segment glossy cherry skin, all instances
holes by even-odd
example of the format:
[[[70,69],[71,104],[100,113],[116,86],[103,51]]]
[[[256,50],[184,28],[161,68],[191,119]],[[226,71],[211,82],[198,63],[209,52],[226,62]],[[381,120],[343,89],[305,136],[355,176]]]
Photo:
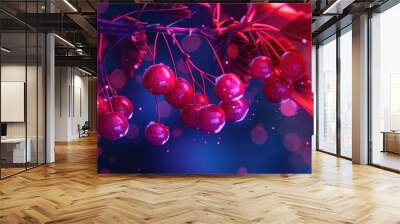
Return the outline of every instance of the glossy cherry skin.
[[[244,84],[243,83],[238,76],[233,73],[229,73],[221,75],[217,78],[216,83],[214,89],[216,95],[220,100],[225,101],[241,98],[244,94],[245,90]]]
[[[210,103],[210,99],[208,97],[201,93],[197,92],[195,95],[195,103],[198,104],[206,105]]]
[[[250,64],[249,70],[252,77],[258,80],[263,80],[267,78],[273,74],[273,64],[272,60],[268,57],[264,56],[258,56],[252,60]]]
[[[169,128],[163,124],[155,122],[151,122],[146,126],[145,131],[145,136],[148,141],[152,144],[154,145],[161,146],[165,144],[169,139],[170,135],[169,132]]]
[[[122,113],[116,112],[107,112],[105,113],[99,117],[99,124],[98,130],[102,137],[109,140],[115,140],[119,139],[123,137],[127,134],[129,127],[128,120]]]
[[[241,98],[237,100],[227,101],[223,101],[219,104],[224,111],[226,116],[226,120],[232,122],[239,122],[243,120],[246,116],[249,110],[249,105],[247,101],[244,97]]]
[[[129,119],[133,116],[133,110],[134,110],[133,106],[131,102],[127,97],[123,96],[116,96],[111,98],[111,103],[113,111],[122,113],[125,116]]]
[[[166,101],[176,108],[181,108],[188,104],[190,104],[193,100],[194,95],[194,91],[192,85],[186,80],[182,78],[179,78],[176,83],[174,89],[166,94],[165,97]]]
[[[220,132],[223,128],[226,122],[226,118],[224,110],[219,106],[210,104],[208,105],[203,107],[200,111],[197,122],[197,127],[198,125],[199,129],[206,133],[211,134],[211,133],[215,134]]]
[[[291,89],[290,85],[284,81],[276,78],[270,77],[264,81],[263,92],[268,101],[272,102],[273,103],[279,103],[283,101],[288,99],[290,97],[290,93]]]
[[[97,115],[100,116],[105,113],[108,112],[109,112],[109,105],[106,100],[99,96],[97,96]]]
[[[165,94],[173,90],[175,86],[175,80],[176,78],[174,73],[171,68],[163,64],[156,64],[151,66],[145,71],[143,79],[143,83],[145,88],[150,92],[154,94]]]
[[[279,64],[279,69],[283,78],[288,81],[296,81],[302,79],[305,73],[306,68],[305,65],[305,61],[303,57],[299,53],[293,52],[286,52],[282,57]]]
[[[197,126],[198,117],[201,109],[205,106],[201,104],[188,104],[190,105],[186,105],[181,112],[181,118],[182,122],[188,127],[191,128],[196,128]]]

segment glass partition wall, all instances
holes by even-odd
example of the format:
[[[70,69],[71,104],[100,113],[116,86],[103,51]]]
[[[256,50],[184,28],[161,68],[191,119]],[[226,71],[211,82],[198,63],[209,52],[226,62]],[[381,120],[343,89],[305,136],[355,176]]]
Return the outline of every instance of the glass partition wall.
[[[317,138],[318,143],[317,148],[320,150],[335,154],[337,148],[336,144],[337,140],[336,110],[336,101],[337,89],[336,85],[337,77],[336,55],[337,49],[336,36],[333,36],[320,44],[317,51],[318,57],[318,88],[317,92],[318,102],[317,109],[318,107],[318,140]]]
[[[24,12],[35,13],[42,9],[41,1],[14,1],[15,5],[7,5],[8,10],[15,6],[17,11],[17,15],[6,13],[0,10],[0,45],[1,49],[0,64],[1,95],[0,100],[1,141],[0,148],[0,178],[2,179],[15,174],[45,163],[45,68],[45,35],[27,24],[18,20],[16,17],[20,17],[27,14]],[[0,7],[4,6],[10,2],[0,2]]]
[[[400,35],[399,31],[395,28],[400,20],[400,3],[387,10],[373,15],[371,19],[371,53],[370,96],[370,153],[370,162],[374,165],[393,170],[400,171],[400,102],[399,98],[400,94],[400,74],[399,57],[400,47],[399,43]]]
[[[318,44],[317,51],[317,103],[316,107],[317,111],[317,146],[317,150],[340,156],[349,159],[352,157],[352,101],[352,38],[351,25],[350,25]]]

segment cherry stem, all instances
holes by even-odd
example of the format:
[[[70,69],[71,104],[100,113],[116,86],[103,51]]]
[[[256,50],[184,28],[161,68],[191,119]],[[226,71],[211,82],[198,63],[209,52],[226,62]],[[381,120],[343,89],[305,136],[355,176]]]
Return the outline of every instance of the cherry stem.
[[[157,97],[158,96],[154,95],[156,107],[156,118],[158,123],[160,123],[160,117],[159,104],[157,98]]]
[[[200,74],[202,73],[199,74],[212,84],[214,84],[214,81],[213,81],[208,77],[204,74]]]
[[[261,50],[262,50],[264,55],[268,55],[270,58],[270,54],[268,50],[267,50],[263,41],[261,41],[261,38],[260,38],[258,33],[256,31],[255,35],[256,33],[258,40],[259,38],[259,45],[261,46]]]
[[[185,66],[186,64],[187,70],[188,70],[191,77],[194,90],[195,90],[195,85],[193,84],[196,84],[201,90],[202,88],[202,86],[198,83],[194,77],[194,76],[190,67],[188,61],[185,61]]]
[[[146,47],[149,52],[150,52],[151,56],[151,58],[154,58],[154,55],[149,45],[147,44],[146,43]]]
[[[203,75],[201,74],[200,73],[202,80],[203,90],[203,94],[206,99],[207,97],[205,83],[205,79]]]
[[[177,11],[185,9],[187,9],[186,5],[185,7],[176,8],[168,9],[151,9],[145,10],[143,9],[139,10],[135,10],[119,16],[111,20],[114,22],[115,22],[121,19],[126,18],[133,18],[129,16],[138,13],[143,13],[150,12],[148,13],[159,12],[157,13],[164,12],[170,12]]]
[[[285,52],[288,50],[273,36],[264,31],[259,31],[270,39],[277,45]]]
[[[220,60],[216,51],[212,45],[210,41],[206,36],[205,38],[210,48],[211,49],[214,56],[219,66],[222,73],[223,74],[225,74],[223,66]]]
[[[156,57],[157,51],[156,53],[157,48],[157,44],[159,33],[160,32],[157,32],[155,38],[153,48],[153,64],[157,63],[156,62]]]
[[[277,58],[280,60],[281,57],[275,49],[270,43],[269,41],[264,38],[260,35],[258,33],[258,36],[261,40],[265,42],[265,44],[269,45],[268,46]]]
[[[100,33],[99,42],[99,50],[98,61],[101,61],[103,57],[103,52],[104,48],[103,43],[103,35],[104,34]]]
[[[175,78],[177,78],[178,75],[175,62],[172,52],[171,48],[167,39],[164,33],[162,33],[163,38],[167,47],[169,53],[173,66],[175,74]]]
[[[173,44],[175,44],[182,55],[185,62],[186,62],[201,75],[204,74],[205,74],[214,78],[215,78],[214,76],[202,70],[197,66],[194,63],[190,58],[190,56],[182,47],[179,43],[174,34],[172,34],[170,35],[173,41]]]

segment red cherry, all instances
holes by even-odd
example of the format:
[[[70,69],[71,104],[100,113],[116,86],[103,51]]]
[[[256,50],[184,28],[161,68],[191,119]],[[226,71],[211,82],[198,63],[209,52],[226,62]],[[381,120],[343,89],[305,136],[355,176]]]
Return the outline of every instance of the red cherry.
[[[184,124],[188,127],[190,128],[194,128],[197,127],[198,116],[200,112],[200,111],[204,106],[205,105],[197,104],[190,104],[186,106],[185,106],[182,111],[181,114],[181,119]]]
[[[238,99],[242,97],[245,91],[244,85],[238,76],[233,73],[229,73],[219,76],[217,79],[214,90],[216,94],[216,95],[220,100],[225,101],[236,99]]]
[[[132,117],[133,113],[133,106],[131,102],[127,97],[123,96],[116,96],[111,98],[111,102],[113,111],[122,113],[123,114],[129,119]]]
[[[279,103],[283,101],[288,99],[290,96],[290,85],[281,80],[272,77],[265,80],[264,83],[263,91],[265,96],[270,102],[275,103]]]
[[[194,92],[193,88],[190,83],[186,80],[181,78],[179,78],[175,85],[174,89],[165,95],[166,100],[173,106],[177,108],[181,108],[186,105],[192,102],[193,100]]]
[[[173,90],[175,85],[175,75],[171,68],[163,64],[156,64],[151,66],[145,71],[143,79],[144,87],[149,91],[154,94],[165,94]]]
[[[129,126],[128,121],[128,120],[122,113],[116,112],[107,112],[100,116],[98,129],[100,134],[105,138],[109,140],[116,140],[123,137],[127,134]]]
[[[213,133],[215,134],[220,132],[223,128],[225,124],[226,120],[225,112],[224,111],[220,106],[210,104],[201,109],[199,114],[197,124],[200,129],[201,130],[207,133]]]
[[[252,60],[250,64],[250,68],[249,68],[251,76],[258,80],[263,80],[267,78],[273,74],[273,64],[272,60],[268,57],[264,56],[258,56]]]
[[[220,104],[225,113],[227,121],[238,122],[242,121],[246,116],[249,110],[249,106],[247,101],[244,97],[242,98],[237,100],[227,101],[222,101]]]
[[[160,123],[155,122],[151,122],[146,126],[145,131],[145,136],[146,138],[151,144],[161,146],[165,144],[169,139],[170,134],[169,133],[169,128],[166,126]]]
[[[279,64],[279,69],[281,70],[281,74],[284,79],[288,81],[295,81],[300,79],[304,76],[305,72],[305,61],[303,57],[299,53],[293,52],[286,52],[282,57]]]
[[[97,96],[97,112],[98,116],[99,116],[107,112],[109,112],[109,105],[106,100],[99,96]]]
[[[195,103],[198,104],[206,105],[210,103],[210,99],[208,97],[201,93],[197,92],[195,95]]]

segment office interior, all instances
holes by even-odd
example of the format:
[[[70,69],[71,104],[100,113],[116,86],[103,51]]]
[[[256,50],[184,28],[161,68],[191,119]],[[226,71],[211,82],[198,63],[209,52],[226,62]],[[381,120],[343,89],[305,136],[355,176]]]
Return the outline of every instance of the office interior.
[[[1,161],[2,178],[37,166],[46,162],[46,144],[51,146],[56,142],[70,141],[79,138],[79,129],[86,124],[92,132],[96,129],[95,109],[96,81],[95,61],[91,58],[95,53],[95,43],[87,36],[88,30],[71,32],[64,28],[46,27],[38,25],[44,21],[38,15],[50,12],[75,11],[69,5],[62,2],[50,2],[36,1],[1,1],[3,24],[1,31],[1,115],[2,130]],[[339,25],[322,24],[318,27],[319,21],[330,16],[314,17],[313,30],[313,80],[315,95],[315,133],[313,145],[316,150],[351,160],[353,155],[352,138],[352,118],[358,114],[352,113],[353,86],[352,82],[355,78],[353,72],[354,42],[352,20],[356,13],[343,14],[334,18]],[[399,46],[396,42],[400,35],[393,27],[400,18],[400,5],[389,1],[375,5],[368,10],[363,9],[363,13],[367,13],[367,29],[365,34],[369,41],[365,46],[368,59],[366,66],[368,81],[363,88],[367,88],[367,117],[366,121],[368,147],[367,164],[398,171],[400,170],[399,136],[400,124],[400,103],[396,98],[400,90],[400,73],[396,61],[396,56]],[[47,110],[46,93],[50,87],[54,88],[54,105],[51,111],[54,115],[54,136],[50,142],[46,142],[46,122]],[[94,12],[97,2],[90,4],[77,1],[81,11]],[[317,1],[313,7],[315,12],[329,5],[323,1]],[[45,79],[50,73],[55,73],[54,80]],[[33,22],[26,24],[23,20],[37,19]],[[48,32],[59,29],[50,37]],[[89,19],[95,19],[93,13]],[[19,11],[16,17],[14,11]]]

